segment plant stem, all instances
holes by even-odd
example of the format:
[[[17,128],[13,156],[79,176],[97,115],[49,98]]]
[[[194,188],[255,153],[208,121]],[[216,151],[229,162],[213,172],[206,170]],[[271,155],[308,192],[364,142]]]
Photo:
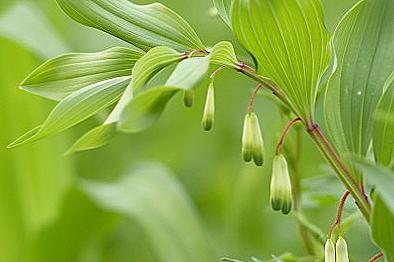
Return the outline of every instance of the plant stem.
[[[374,262],[380,259],[381,258],[385,257],[384,256],[383,252],[379,252],[379,253],[372,257],[369,261],[370,262]]]
[[[276,154],[279,155],[281,153],[284,141],[291,127],[299,121],[301,121],[301,119],[299,116],[288,123],[286,127],[281,136],[276,148]]]
[[[328,234],[328,238],[331,238],[332,234],[336,227],[341,228],[342,215],[343,213],[344,206],[348,197],[350,194],[349,190],[348,192],[347,190],[341,199],[340,202],[338,209],[337,215],[334,223],[330,229]]]
[[[355,200],[360,211],[368,223],[370,219],[370,205],[362,189],[352,175],[347,167],[339,156],[334,148],[326,137],[318,124],[310,119],[302,119],[302,122],[313,140],[326,160],[336,172],[337,176],[345,186]],[[274,83],[256,73],[254,69],[244,64],[238,64],[238,71],[268,87],[280,100],[288,106],[293,113],[296,112],[289,101]]]
[[[260,82],[255,88],[250,99],[248,103],[248,111],[251,112],[253,111],[254,102],[257,96],[258,92],[262,87],[263,86]]]
[[[312,127],[308,127],[308,132],[320,151],[327,161],[333,168],[335,170],[338,177],[342,182],[355,200],[360,211],[366,220],[369,222],[370,216],[370,211],[371,207],[364,194],[362,190],[358,185],[356,181],[349,171],[349,170],[344,163],[328,140],[322,131],[319,125],[315,123]]]

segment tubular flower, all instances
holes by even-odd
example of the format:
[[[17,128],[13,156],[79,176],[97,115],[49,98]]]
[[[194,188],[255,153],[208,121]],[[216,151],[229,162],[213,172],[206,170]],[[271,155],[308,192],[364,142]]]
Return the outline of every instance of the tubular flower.
[[[337,241],[336,244],[336,262],[349,262],[348,251],[346,242],[344,238],[340,236]]]
[[[192,90],[185,90],[184,93],[184,103],[186,107],[191,107],[193,106],[194,96],[194,91]]]
[[[329,239],[326,241],[325,248],[325,257],[324,261],[327,262],[335,262],[335,249],[334,244],[331,239]]]
[[[264,152],[264,147],[263,138],[261,132],[259,121],[256,114],[253,112],[249,112],[246,116],[244,121],[244,125],[242,141],[242,154],[243,158],[247,163],[253,159],[257,166],[262,166],[263,162]]]
[[[202,120],[202,125],[204,130],[208,131],[211,130],[214,123],[215,105],[215,100],[214,87],[212,83],[211,83],[208,88],[208,90],[205,105],[204,112]]]
[[[289,214],[291,210],[292,206],[292,191],[290,178],[288,170],[287,162],[284,156],[281,154],[275,156],[273,163],[273,168],[271,180],[270,195],[270,200],[273,210],[281,210],[283,214]]]

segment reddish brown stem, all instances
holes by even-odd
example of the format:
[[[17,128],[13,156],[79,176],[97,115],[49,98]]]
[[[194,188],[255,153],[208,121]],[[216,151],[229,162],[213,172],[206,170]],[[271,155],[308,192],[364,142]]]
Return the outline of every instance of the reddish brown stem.
[[[301,119],[299,116],[288,123],[281,136],[277,145],[276,149],[276,153],[278,156],[281,152],[283,145],[285,139],[290,129],[293,125],[299,121],[301,121]]]
[[[374,262],[380,259],[381,258],[385,257],[384,256],[383,252],[379,252],[379,253],[372,257],[369,261],[370,262]]]
[[[251,112],[253,111],[253,108],[254,102],[257,96],[258,92],[262,87],[263,86],[260,82],[255,88],[249,101],[248,106],[248,111]]]
[[[332,234],[336,227],[340,228],[342,217],[344,206],[348,197],[349,197],[350,193],[349,191],[346,191],[342,197],[339,205],[337,214],[335,222],[332,226],[328,234],[328,238],[331,238]]]

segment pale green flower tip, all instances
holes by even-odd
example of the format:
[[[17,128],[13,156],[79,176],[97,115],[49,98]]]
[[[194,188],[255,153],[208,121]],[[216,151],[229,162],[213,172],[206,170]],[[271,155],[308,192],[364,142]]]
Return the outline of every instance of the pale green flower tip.
[[[204,130],[208,131],[212,129],[214,123],[215,107],[214,88],[213,84],[210,84],[207,95],[206,100],[204,111],[203,119],[202,123]]]
[[[290,178],[288,172],[287,164],[286,160],[283,155],[276,155],[274,158],[273,165],[271,181],[271,193],[270,191],[271,197],[271,205],[274,210],[281,210],[283,214],[287,215],[291,212],[292,206],[292,194],[291,183]]]
[[[206,118],[208,119],[203,119],[202,124],[203,129],[206,131],[210,131],[212,129],[214,121],[213,118]]]
[[[270,203],[271,201],[271,206],[274,211],[278,211],[282,209],[283,204],[282,199],[280,199],[276,197],[272,197]]]
[[[189,108],[193,106],[194,98],[194,91],[192,90],[186,90],[184,93],[184,102],[185,106]]]
[[[282,205],[282,209],[281,210],[284,215],[288,215],[291,211],[292,207],[292,203],[291,198],[289,202],[289,200],[284,201]]]
[[[257,153],[257,155],[255,151],[253,154],[253,158],[254,162],[257,166],[262,166],[264,161],[263,162],[263,157],[262,153]]]
[[[324,261],[327,262],[336,262],[335,259],[335,249],[333,241],[330,239],[328,239],[325,244],[325,254]]]
[[[336,244],[336,262],[349,262],[349,260],[347,244],[344,238],[340,236],[337,241]]]
[[[250,150],[243,148],[242,151],[242,157],[245,162],[250,162],[252,159],[252,154],[251,150]]]

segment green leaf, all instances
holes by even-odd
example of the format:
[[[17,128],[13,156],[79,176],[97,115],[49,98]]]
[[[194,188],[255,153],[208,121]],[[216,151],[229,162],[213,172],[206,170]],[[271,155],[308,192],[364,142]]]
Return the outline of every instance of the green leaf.
[[[219,15],[221,18],[225,23],[227,25],[231,28],[231,25],[230,12],[232,0],[213,0],[214,5],[215,7],[218,11]]]
[[[394,117],[394,83],[393,79],[389,79],[390,81],[384,86],[387,86],[386,92],[385,92],[378,105],[375,117],[374,126],[373,142],[374,148],[375,158],[377,162],[385,166],[389,166],[393,164],[394,158],[394,123],[389,119],[382,118],[381,116],[388,116],[390,115]],[[392,75],[394,77],[394,71]]]
[[[211,63],[221,66],[226,67],[237,68],[238,61],[237,60],[235,52],[233,46],[230,42],[224,41],[218,43],[211,49],[210,56]]]
[[[356,159],[355,162],[357,167],[362,170],[366,179],[376,186],[376,190],[378,194],[375,198],[371,218],[371,230],[373,238],[375,241],[384,251],[386,261],[394,261],[394,251],[392,247],[394,246],[394,172],[386,168],[376,166],[364,160]]]
[[[151,78],[158,72],[162,69],[171,64],[178,62],[184,58],[184,56],[171,48],[167,47],[160,46],[151,49],[139,60],[137,62],[133,69],[132,74],[132,80],[131,85],[134,89],[138,89],[144,86],[147,82]]]
[[[153,47],[158,46],[168,46],[180,51],[193,50],[205,50],[204,46],[191,26],[180,16],[168,8],[161,4],[157,3],[146,5],[138,5],[126,0],[57,0],[58,4],[71,18],[84,25],[98,29],[130,43],[143,50],[147,51]]]
[[[188,90],[196,86],[207,73],[209,66],[209,57],[195,57],[182,61],[177,67],[169,78],[164,86],[153,87],[136,96],[124,109],[121,116],[118,127],[119,130],[125,132],[140,132],[152,126],[160,117],[170,99],[180,90]]]
[[[144,231],[158,260],[165,262],[187,262],[215,261],[210,249],[199,220],[200,220],[192,203],[180,184],[174,179],[174,175],[160,165],[146,164],[130,172],[121,179],[113,183],[101,183],[90,181],[82,181],[81,188],[101,207],[107,210],[120,213],[125,215],[139,223]]]
[[[126,106],[130,103],[133,98],[133,88],[129,85],[123,94],[120,100],[107,118],[103,124],[91,130],[86,133],[75,142],[65,154],[71,154],[76,152],[94,149],[101,147],[109,143],[111,138],[116,135],[116,124],[119,120],[122,112]]]
[[[60,100],[72,93],[86,86],[105,80],[123,76],[130,76],[134,65],[138,59],[145,55],[142,52],[126,48],[117,47],[98,53],[73,53],[60,56],[46,62],[31,73],[21,84],[21,88],[29,92],[54,100]]]
[[[336,58],[336,65],[328,83],[325,100],[325,116],[330,137],[341,154],[351,152],[360,156],[365,156],[369,150],[373,134],[374,125],[372,124],[377,105],[383,93],[384,86],[394,67],[394,12],[388,11],[394,9],[394,2],[390,0],[366,0],[360,2],[347,13],[338,26],[335,32],[332,43],[334,47]]]
[[[117,101],[127,86],[130,80],[130,77],[121,77],[104,81],[83,88],[71,94],[64,99],[54,108],[45,121],[39,128],[34,129],[21,137],[9,145],[8,147],[14,147],[33,142],[48,136],[53,135],[69,128],[83,121]]]
[[[31,1],[25,1],[21,2],[13,1],[15,4],[9,9],[0,15],[0,35],[12,40],[24,47],[30,50],[40,57],[47,59],[56,55],[69,51],[69,48],[50,22],[37,5],[38,4]]]
[[[329,43],[329,35],[324,25],[322,6],[319,0],[234,0],[231,15],[233,29],[237,37],[248,51],[252,54],[257,62],[258,74],[271,79],[275,82],[286,97],[296,114],[306,122],[311,122],[314,117],[316,99],[321,79],[323,74],[329,65],[331,54]]]
[[[79,138],[70,148],[66,153],[66,155],[77,152],[82,151],[95,149],[103,146],[107,144],[112,137],[116,134],[116,123],[109,123],[111,124],[106,124],[98,126],[95,128],[89,131]]]

